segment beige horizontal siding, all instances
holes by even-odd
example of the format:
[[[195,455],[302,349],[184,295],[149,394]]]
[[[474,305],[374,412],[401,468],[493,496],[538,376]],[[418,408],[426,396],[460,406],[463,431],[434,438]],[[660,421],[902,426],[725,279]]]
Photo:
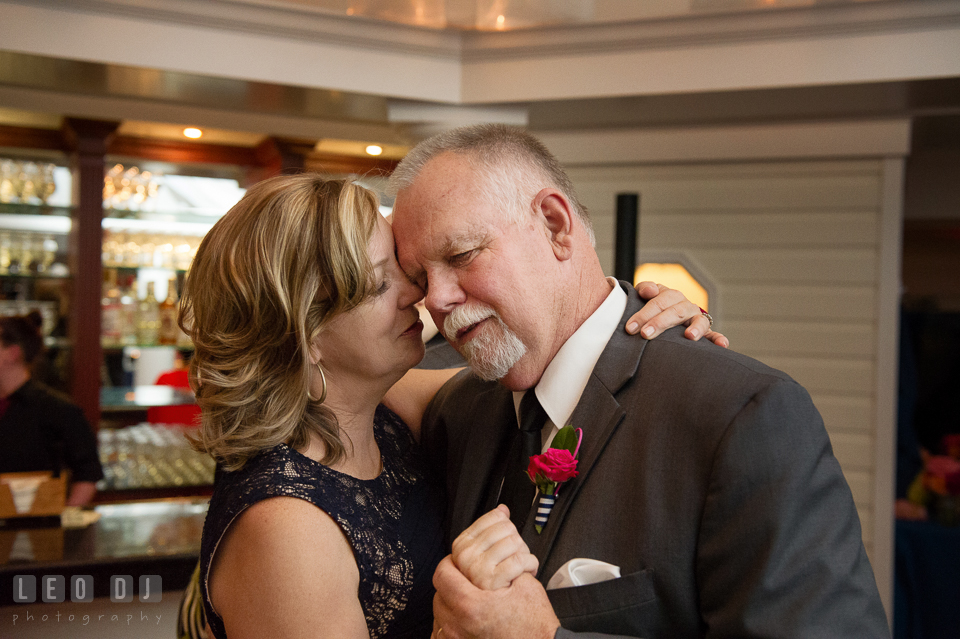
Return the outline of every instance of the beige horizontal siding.
[[[723,312],[717,319],[722,322],[727,319],[770,320],[788,322],[798,320],[836,321],[845,323],[851,321],[875,322],[877,291],[876,286],[831,286],[759,284],[745,284],[725,286],[720,282]]]
[[[847,470],[845,476],[849,485],[855,502],[858,506],[862,505],[869,506],[872,502],[873,496],[872,473],[855,470]]]
[[[753,321],[745,319],[729,319],[723,322],[723,333],[735,344],[738,351],[754,353],[759,357],[770,355],[862,357],[867,358],[872,357],[875,346],[876,332],[874,324],[866,322],[829,322],[817,319],[805,322],[791,321]]]
[[[825,392],[848,395],[872,395],[874,387],[874,362],[870,359],[849,359],[802,357],[766,356],[760,360],[772,367],[785,372],[806,388],[810,393]]]
[[[872,472],[874,463],[873,446],[873,435],[838,433],[831,433],[830,438],[834,453],[845,472],[855,471]]]
[[[724,283],[755,283],[816,284],[837,285],[872,284],[876,282],[875,248],[826,248],[820,247],[777,249],[748,247],[738,248],[716,249],[699,248],[692,251],[699,265],[713,273],[722,274]],[[657,247],[641,241],[640,259],[644,259],[644,249]]]
[[[688,247],[733,248],[762,246],[767,247],[873,247],[877,240],[877,210],[867,209],[851,210],[835,209],[825,212],[819,209],[808,209],[786,212],[775,209],[759,209],[745,214],[739,210],[683,211],[650,210],[645,201],[640,205],[643,224],[642,243],[654,246],[683,246]],[[750,228],[749,236],[744,235],[744,228]]]
[[[864,505],[857,508],[858,513],[862,529],[863,540],[869,558],[873,563],[873,558],[871,557],[873,537],[874,527],[873,507]]]
[[[655,212],[663,210],[727,210],[750,211],[776,209],[790,210],[867,208],[872,210],[879,209],[880,192],[878,185],[880,173],[879,163],[858,163],[862,170],[850,171],[837,170],[840,163],[811,163],[805,169],[783,172],[781,164],[731,164],[722,171],[704,171],[703,167],[689,166],[674,167],[680,171],[652,171],[639,167],[570,168],[570,174],[585,205],[599,216],[612,215],[615,200],[606,198],[607,194],[621,192],[639,192],[641,196],[641,210]]]
[[[878,160],[643,166],[567,167],[595,223],[599,258],[607,272],[612,272],[616,193],[639,192],[641,200],[639,254],[666,253],[686,255],[714,284],[717,327],[729,336],[733,348],[788,373],[808,390],[821,413],[838,460],[848,480],[861,518],[865,546],[872,549],[874,484],[876,340],[879,230],[882,166]]]
[[[812,393],[811,396],[827,427],[829,432],[855,432],[872,433],[874,429],[874,406],[872,397],[868,395],[859,396],[839,395],[820,393]]]

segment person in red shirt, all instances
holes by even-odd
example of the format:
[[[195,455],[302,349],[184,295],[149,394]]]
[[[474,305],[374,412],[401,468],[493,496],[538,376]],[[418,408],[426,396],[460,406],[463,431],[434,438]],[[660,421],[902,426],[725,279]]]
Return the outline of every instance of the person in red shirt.
[[[146,421],[157,424],[179,424],[198,427],[201,409],[197,404],[180,405],[155,407],[148,408]],[[174,369],[163,373],[156,379],[155,385],[170,386],[178,388],[189,389],[188,372],[188,365],[191,354],[178,351]]]

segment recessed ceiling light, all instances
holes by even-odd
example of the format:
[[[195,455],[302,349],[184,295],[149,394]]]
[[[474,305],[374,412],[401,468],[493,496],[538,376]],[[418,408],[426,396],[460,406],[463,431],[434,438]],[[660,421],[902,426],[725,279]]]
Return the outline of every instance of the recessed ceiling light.
[[[189,138],[193,139],[197,139],[201,137],[203,133],[200,129],[192,127],[183,129],[183,135]]]
[[[374,156],[379,156],[383,151],[382,147],[375,145],[370,145],[365,148],[367,154]]]

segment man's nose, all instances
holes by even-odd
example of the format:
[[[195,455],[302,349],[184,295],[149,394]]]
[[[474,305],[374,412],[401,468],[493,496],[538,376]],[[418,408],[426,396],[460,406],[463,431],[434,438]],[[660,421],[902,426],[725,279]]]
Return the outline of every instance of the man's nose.
[[[434,315],[439,314],[444,315],[452,311],[454,307],[465,302],[466,295],[459,283],[458,279],[454,274],[440,272],[428,273],[428,280],[425,304],[428,310]]]

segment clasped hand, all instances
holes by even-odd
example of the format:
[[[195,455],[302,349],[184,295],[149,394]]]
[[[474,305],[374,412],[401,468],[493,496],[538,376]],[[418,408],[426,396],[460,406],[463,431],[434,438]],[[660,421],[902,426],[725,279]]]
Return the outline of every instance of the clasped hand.
[[[481,517],[462,533],[452,544],[452,554],[443,559],[434,574],[433,583],[437,590],[434,600],[434,624],[433,639],[456,639],[476,637],[492,638],[507,637],[552,638],[560,625],[543,587],[535,577],[539,563],[510,521],[508,507],[501,505]]]

